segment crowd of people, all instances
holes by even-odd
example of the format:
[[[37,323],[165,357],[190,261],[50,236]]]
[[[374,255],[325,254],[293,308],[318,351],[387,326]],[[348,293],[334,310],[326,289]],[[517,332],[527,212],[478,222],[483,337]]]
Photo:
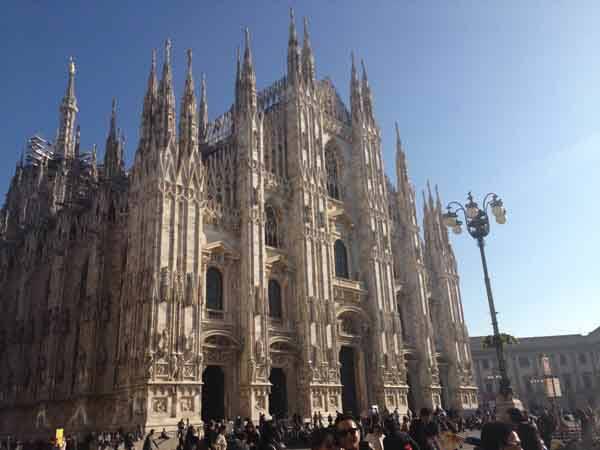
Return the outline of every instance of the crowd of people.
[[[142,450],[158,450],[164,448],[182,450],[282,450],[287,447],[306,448],[313,450],[455,450],[467,443],[475,446],[479,450],[549,450],[559,427],[556,416],[545,410],[537,417],[515,408],[508,410],[502,417],[494,410],[479,410],[465,418],[456,411],[422,408],[416,418],[409,410],[406,415],[385,410],[380,414],[376,408],[360,418],[338,413],[324,417],[319,413],[315,413],[311,420],[305,421],[297,414],[290,419],[269,419],[262,414],[256,424],[248,418],[237,417],[234,421],[206,421],[203,429],[199,429],[187,420],[180,419],[176,432],[149,430],[146,434],[140,426],[136,430],[99,433],[90,433],[82,439],[70,434],[64,441],[63,446],[57,448],[56,443],[39,442],[0,441],[0,450],[132,450],[136,447]],[[475,429],[481,430],[480,438],[465,438],[463,432]],[[588,446],[579,448],[593,450],[592,435],[586,436],[584,431],[583,442]],[[587,423],[594,423],[593,413]],[[168,440],[170,445],[161,447]]]

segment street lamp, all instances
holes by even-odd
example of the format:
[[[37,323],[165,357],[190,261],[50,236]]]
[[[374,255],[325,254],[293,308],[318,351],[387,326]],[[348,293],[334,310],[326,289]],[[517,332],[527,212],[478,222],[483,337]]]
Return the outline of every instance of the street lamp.
[[[462,224],[466,225],[467,231],[477,242],[480,252],[487,295],[494,333],[494,344],[498,361],[500,380],[500,393],[503,397],[507,398],[512,396],[511,384],[507,374],[503,345],[500,335],[487,266],[484,248],[484,239],[490,232],[490,223],[488,209],[490,210],[498,224],[506,224],[506,210],[501,199],[495,193],[490,193],[485,196],[481,207],[475,202],[470,191],[467,197],[467,202],[464,206],[458,202],[450,202],[447,207],[447,212],[443,214],[443,223],[456,234],[460,234],[462,230]],[[459,211],[464,215],[464,223],[459,218]]]

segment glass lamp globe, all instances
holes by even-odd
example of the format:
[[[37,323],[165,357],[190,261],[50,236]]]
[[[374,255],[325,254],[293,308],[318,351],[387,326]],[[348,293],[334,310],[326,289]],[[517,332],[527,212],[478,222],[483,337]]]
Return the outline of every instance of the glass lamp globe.
[[[502,210],[501,214],[495,216],[496,222],[496,223],[501,224],[505,224],[507,220],[506,215],[506,210],[502,208]]]
[[[502,201],[500,199],[496,199],[498,200],[495,200],[491,203],[492,207],[492,212],[495,217],[497,217],[501,215],[505,212]]]
[[[466,206],[466,214],[469,219],[473,219],[478,216],[479,210],[477,203],[470,201]]]
[[[443,214],[443,221],[444,225],[450,228],[454,227],[455,226],[457,221],[456,218],[456,214],[451,212],[446,212],[448,213]]]

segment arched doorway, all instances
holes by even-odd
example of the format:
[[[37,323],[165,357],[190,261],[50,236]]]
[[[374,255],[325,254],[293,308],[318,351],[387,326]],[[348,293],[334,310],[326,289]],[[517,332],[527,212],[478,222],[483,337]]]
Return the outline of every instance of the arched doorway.
[[[219,420],[225,418],[225,377],[223,369],[219,366],[213,365],[209,365],[204,370],[202,376],[203,385],[202,386],[202,420],[206,422],[212,419]]]
[[[350,346],[342,346],[339,353],[339,361],[341,365],[340,370],[340,378],[342,386],[342,407],[344,413],[351,413],[355,415],[359,414],[357,396],[356,356],[355,349]]]
[[[271,391],[269,397],[269,414],[278,419],[287,417],[288,412],[287,383],[286,376],[283,368],[275,367],[271,369],[269,380],[271,384]]]

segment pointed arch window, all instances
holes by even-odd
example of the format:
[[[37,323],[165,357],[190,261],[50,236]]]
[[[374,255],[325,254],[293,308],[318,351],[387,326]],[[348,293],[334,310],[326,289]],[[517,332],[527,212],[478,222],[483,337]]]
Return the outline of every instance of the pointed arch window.
[[[223,310],[223,281],[221,272],[215,268],[208,268],[206,275],[206,306],[208,309],[219,310]]]
[[[348,260],[347,252],[345,244],[339,239],[335,241],[334,247],[335,269],[335,273],[337,277],[349,279]]]
[[[282,319],[282,308],[281,287],[278,281],[270,279],[268,285],[269,317],[276,319]]]
[[[341,199],[340,192],[339,180],[340,176],[339,163],[337,157],[335,148],[331,145],[327,145],[325,152],[325,156],[326,160],[325,162],[327,175],[327,185],[328,195],[333,198],[337,199]]]
[[[278,225],[276,212],[272,206],[268,205],[265,209],[265,242],[267,246],[275,247],[279,247],[278,230]]]

